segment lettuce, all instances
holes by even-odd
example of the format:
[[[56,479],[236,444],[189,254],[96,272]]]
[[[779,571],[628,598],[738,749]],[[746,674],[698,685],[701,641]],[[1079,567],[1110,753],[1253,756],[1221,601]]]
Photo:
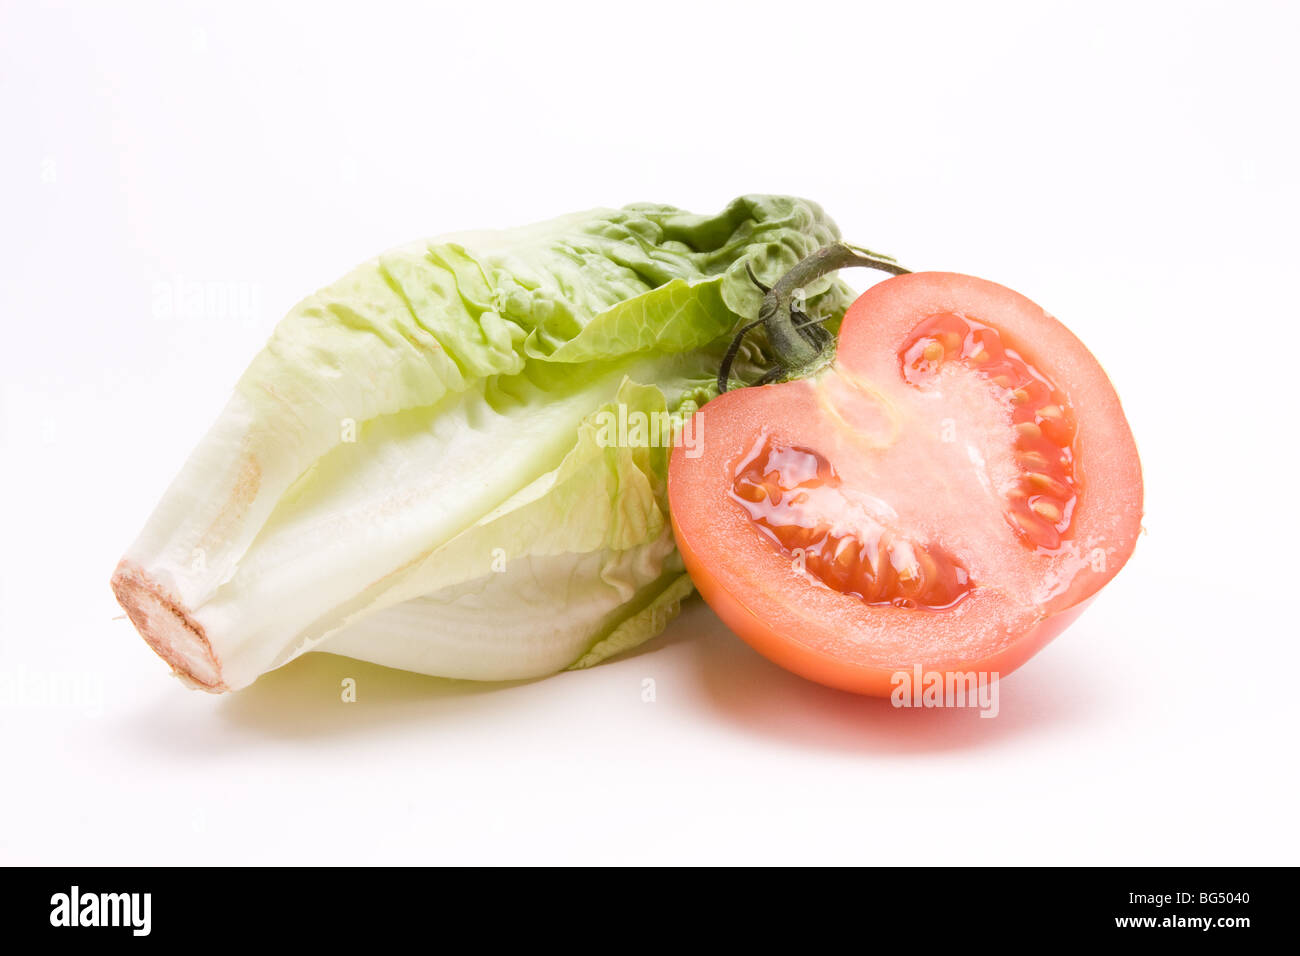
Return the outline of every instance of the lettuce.
[[[114,593],[141,634],[187,683],[213,691],[237,689],[308,650],[323,650],[433,675],[488,680],[529,678],[596,663],[657,635],[692,588],[673,544],[664,491],[669,446],[697,406],[713,397],[718,364],[736,327],[757,314],[760,296],[744,265],[769,282],[839,234],[817,204],[787,197],[747,196],[711,217],[653,204],[586,212],[515,230],[455,235],[399,247],[365,264],[291,310],[240,380],[227,406],[188,460],[112,577]],[[850,293],[835,279],[808,288],[808,314],[833,318],[843,313]],[[739,374],[768,364],[761,335],[740,354]]]

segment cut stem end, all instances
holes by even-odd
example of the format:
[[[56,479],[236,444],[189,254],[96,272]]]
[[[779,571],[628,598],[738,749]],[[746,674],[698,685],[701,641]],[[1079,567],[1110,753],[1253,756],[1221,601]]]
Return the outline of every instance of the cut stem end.
[[[194,620],[186,608],[138,566],[124,559],[118,566],[111,580],[111,586],[118,601],[137,630],[152,649],[170,665],[177,676],[190,686],[214,693],[229,691],[221,674],[221,666],[201,625]]]

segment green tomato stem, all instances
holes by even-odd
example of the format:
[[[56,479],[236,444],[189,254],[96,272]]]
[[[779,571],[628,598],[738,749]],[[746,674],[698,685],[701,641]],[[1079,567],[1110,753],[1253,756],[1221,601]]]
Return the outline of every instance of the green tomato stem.
[[[834,337],[818,323],[803,313],[803,291],[806,286],[829,273],[848,267],[869,267],[898,276],[911,271],[899,265],[893,258],[842,242],[836,242],[819,249],[796,264],[771,289],[766,289],[758,320],[743,327],[737,332],[719,370],[718,389],[720,394],[727,391],[730,369],[744,336],[760,324],[765,326],[769,343],[776,355],[778,364],[759,381],[768,382],[795,371],[820,366],[834,346]]]

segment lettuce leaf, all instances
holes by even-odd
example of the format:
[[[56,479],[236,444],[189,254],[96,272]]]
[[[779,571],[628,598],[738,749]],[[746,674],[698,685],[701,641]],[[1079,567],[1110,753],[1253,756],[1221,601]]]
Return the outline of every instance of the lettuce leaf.
[[[176,478],[113,577],[113,589],[142,636],[190,683],[213,691],[237,689],[308,650],[324,650],[430,674],[488,680],[527,678],[594,663],[657,635],[690,589],[672,540],[664,484],[671,436],[713,392],[717,366],[735,328],[757,314],[760,294],[745,273],[746,260],[768,282],[839,233],[816,204],[787,197],[749,196],[708,217],[654,204],[590,211],[516,230],[458,235],[407,245],[381,255],[294,307],[238,383],[231,400]],[[836,280],[809,289],[809,313],[834,318],[848,305],[848,290]],[[664,424],[656,442],[606,427],[621,416]],[[742,352],[737,372],[752,375],[766,360],[761,335]]]

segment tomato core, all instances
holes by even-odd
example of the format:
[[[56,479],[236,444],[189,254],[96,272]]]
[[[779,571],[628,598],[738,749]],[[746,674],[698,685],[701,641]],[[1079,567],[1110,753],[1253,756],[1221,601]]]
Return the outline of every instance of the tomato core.
[[[955,606],[973,587],[966,569],[943,549],[912,539],[889,525],[891,510],[886,503],[844,487],[829,460],[812,449],[775,442],[764,432],[736,466],[731,497],[773,547],[790,560],[793,572],[803,572],[819,583],[871,605],[942,610]]]
[[[1010,407],[1020,473],[1014,485],[1004,490],[1009,503],[1006,518],[1023,542],[1030,546],[1054,551],[1067,538],[1080,489],[1074,466],[1075,415],[1065,395],[1047,376],[1024,359],[996,328],[962,315],[946,313],[930,316],[916,325],[898,353],[904,380],[919,388],[932,387],[946,368],[958,365],[985,378]]]

